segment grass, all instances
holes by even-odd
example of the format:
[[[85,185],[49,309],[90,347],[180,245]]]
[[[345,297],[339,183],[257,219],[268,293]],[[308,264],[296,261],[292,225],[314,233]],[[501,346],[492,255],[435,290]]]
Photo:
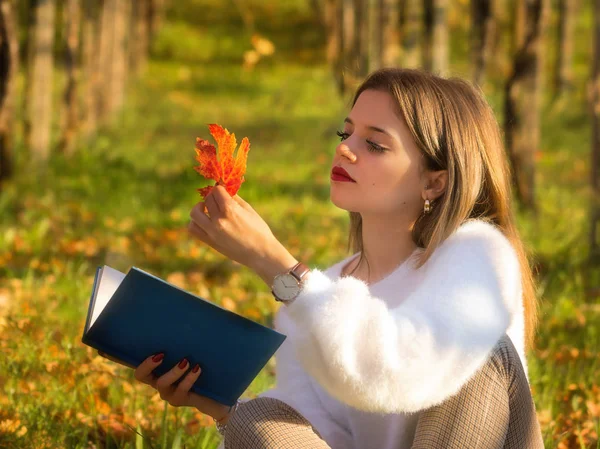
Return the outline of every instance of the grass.
[[[323,62],[323,43],[304,1],[289,2],[275,9],[270,2],[252,1],[256,29],[276,43],[276,53],[249,71],[242,67],[243,52],[251,48],[250,36],[236,10],[203,0],[176,3],[155,43],[154,57],[145,76],[131,85],[126,108],[91,142],[80,142],[76,155],[71,160],[55,154],[46,172],[32,170],[21,141],[17,139],[18,177],[0,194],[0,308],[4,306],[0,321],[0,390],[0,447],[215,448],[219,439],[209,419],[192,410],[171,408],[145,385],[137,385],[130,371],[99,358],[80,342],[95,266],[106,263],[124,272],[133,264],[264,324],[271,325],[275,306],[262,281],[248,271],[187,237],[188,210],[200,199],[195,189],[205,185],[193,170],[193,143],[196,136],[208,137],[207,123],[219,123],[252,141],[247,175],[240,194],[256,208],[293,255],[322,268],[346,256],[347,214],[330,204],[328,173],[336,140],[335,131],[347,111],[348,99],[338,97],[330,72]],[[600,267],[589,262],[587,246],[589,192],[587,188],[590,133],[582,87],[588,56],[582,45],[575,64],[579,86],[561,109],[545,101],[538,178],[539,217],[518,213],[519,226],[538,263],[541,321],[536,349],[528,354],[531,384],[547,448],[598,448],[600,373],[598,367],[599,309],[592,296],[600,284]],[[272,360],[244,394],[251,397],[274,385]],[[493,106],[502,104],[494,78],[486,90]],[[582,42],[589,36],[589,21],[583,17],[579,25]],[[457,46],[452,55],[464,58],[465,46]],[[466,66],[462,59],[456,70]]]

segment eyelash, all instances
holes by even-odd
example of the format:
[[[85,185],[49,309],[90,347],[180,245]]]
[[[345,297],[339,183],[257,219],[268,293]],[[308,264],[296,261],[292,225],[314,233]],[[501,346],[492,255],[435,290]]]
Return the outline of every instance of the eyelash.
[[[368,149],[370,152],[381,153],[385,152],[387,150],[382,147],[374,143],[367,139],[366,141],[368,145]],[[348,138],[349,134],[345,132],[337,131],[336,134],[340,137],[340,141],[342,141]]]

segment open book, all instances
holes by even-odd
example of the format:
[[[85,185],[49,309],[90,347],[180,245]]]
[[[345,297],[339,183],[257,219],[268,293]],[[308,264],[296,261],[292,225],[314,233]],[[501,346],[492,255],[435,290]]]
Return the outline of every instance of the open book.
[[[186,356],[192,368],[197,362],[203,370],[191,390],[225,405],[233,405],[284,341],[286,336],[168,283],[161,279],[135,267],[131,268],[126,275],[106,265],[97,269],[89,306],[82,342],[128,366],[135,367],[148,357],[159,352],[165,352],[164,360],[153,372],[160,377]]]

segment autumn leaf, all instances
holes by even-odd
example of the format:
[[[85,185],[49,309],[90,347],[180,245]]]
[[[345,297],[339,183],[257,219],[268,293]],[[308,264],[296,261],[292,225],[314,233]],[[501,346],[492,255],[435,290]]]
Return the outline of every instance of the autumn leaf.
[[[197,172],[206,178],[216,181],[219,185],[223,185],[231,196],[235,195],[244,181],[244,176],[246,169],[247,156],[250,145],[248,138],[244,137],[234,157],[234,153],[237,145],[235,135],[217,124],[210,124],[209,129],[211,134],[217,143],[218,149],[212,144],[206,140],[197,137],[195,149],[196,155],[196,160],[201,165],[193,167]],[[198,190],[204,198],[208,195],[214,186],[207,186]]]

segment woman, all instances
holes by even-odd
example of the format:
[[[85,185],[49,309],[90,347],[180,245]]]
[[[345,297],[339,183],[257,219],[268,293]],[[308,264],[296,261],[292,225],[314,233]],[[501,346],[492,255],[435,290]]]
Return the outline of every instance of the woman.
[[[158,379],[152,373],[161,357],[150,357],[136,369],[136,378],[155,387],[170,404],[194,406],[216,419],[226,448],[501,448],[543,448],[543,444],[527,379],[526,346],[533,342],[536,320],[536,302],[531,271],[512,216],[509,174],[497,122],[482,95],[462,79],[444,79],[419,70],[383,69],[372,73],[357,90],[333,159],[331,201],[351,214],[350,244],[354,254],[322,272],[299,263],[272,234],[268,226],[246,202],[218,187],[191,211],[190,233],[226,256],[251,268],[271,287],[275,298],[285,303],[276,314],[276,328],[289,336],[276,354],[278,386],[254,399],[228,408],[188,391],[202,371],[183,362]],[[171,384],[186,374],[177,388]]]

